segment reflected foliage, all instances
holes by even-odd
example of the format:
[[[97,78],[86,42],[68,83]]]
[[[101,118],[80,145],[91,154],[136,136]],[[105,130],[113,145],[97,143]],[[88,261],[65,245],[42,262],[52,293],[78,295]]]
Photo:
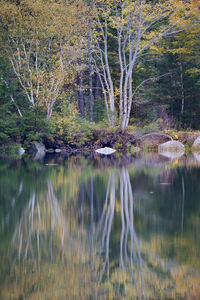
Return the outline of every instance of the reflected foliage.
[[[1,258],[0,291],[0,299],[142,299],[200,299],[199,282],[200,275],[199,250],[200,243],[199,234],[200,224],[199,215],[200,207],[199,198],[200,192],[199,181],[200,169],[196,162],[186,164],[182,161],[160,162],[158,157],[138,157],[133,164],[126,167],[112,167],[106,168],[98,161],[79,156],[62,159],[57,155],[37,162],[25,160],[2,162],[0,172],[1,199],[0,204],[0,254]]]

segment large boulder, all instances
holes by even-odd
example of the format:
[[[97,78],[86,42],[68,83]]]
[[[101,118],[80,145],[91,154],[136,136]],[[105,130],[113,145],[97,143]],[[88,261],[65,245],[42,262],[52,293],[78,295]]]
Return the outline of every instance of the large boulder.
[[[195,140],[192,146],[195,148],[199,148],[200,150],[200,136],[198,136]]]
[[[184,153],[185,149],[184,145],[181,142],[172,140],[173,141],[169,141],[158,146],[158,149],[159,153],[175,152],[179,152],[181,153],[183,152]]]
[[[33,141],[33,143],[32,141],[29,147],[29,151],[32,156],[37,159],[39,159],[43,157],[44,157],[45,153],[46,153],[46,149],[43,143],[37,141]]]
[[[141,147],[159,147],[157,146],[168,141],[171,141],[172,139],[173,138],[169,135],[164,133],[157,132],[153,132],[143,135],[143,136],[138,138],[136,143]]]
[[[95,151],[100,154],[107,155],[109,155],[114,153],[117,151],[115,149],[107,147],[102,148],[98,149]]]

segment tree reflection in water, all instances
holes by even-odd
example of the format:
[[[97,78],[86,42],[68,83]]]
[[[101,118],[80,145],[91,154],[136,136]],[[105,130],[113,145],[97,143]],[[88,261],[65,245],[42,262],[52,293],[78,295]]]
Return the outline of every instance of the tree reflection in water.
[[[176,233],[175,240],[161,231],[156,234],[152,232],[150,240],[143,237],[139,239],[136,232],[134,215],[138,214],[138,203],[134,203],[133,189],[132,189],[129,172],[127,168],[122,168],[119,172],[111,171],[108,181],[105,200],[101,216],[97,224],[95,236],[96,245],[94,257],[96,264],[93,270],[96,274],[96,279],[98,282],[96,293],[97,299],[101,299],[101,295],[104,295],[102,299],[190,299],[195,296],[198,300],[199,294],[200,296],[198,273],[186,260],[184,264],[172,259],[169,254],[170,248],[180,244],[173,256],[181,256],[183,249],[181,245],[186,242],[186,238],[183,234],[184,224],[185,180],[184,175],[180,176],[179,186],[180,194],[180,202],[181,226],[177,224],[180,231],[180,238]],[[170,175],[170,180],[175,180],[176,176],[173,177],[166,168],[166,175],[164,169],[161,176]],[[145,223],[145,206],[141,209],[144,225]],[[164,221],[158,214],[158,221]],[[119,234],[119,225],[120,227],[120,239],[116,238]],[[148,218],[152,215],[147,212]],[[167,255],[162,253],[163,249]],[[120,218],[120,222],[115,221]],[[188,245],[188,249],[193,249]],[[115,233],[118,229],[118,235]],[[100,259],[96,260],[99,255]],[[161,189],[163,192],[163,185]]]
[[[157,182],[170,182],[170,184],[159,185],[161,193],[157,197],[163,197],[165,190],[173,185],[177,175],[168,169],[156,172],[157,177],[141,173],[136,177],[130,178],[130,171],[124,167],[119,170],[112,168],[105,171],[92,170],[81,178],[82,172],[77,172],[73,178],[73,194],[68,189],[71,183],[71,175],[63,173],[63,169],[58,170],[53,180],[49,175],[39,189],[33,186],[30,190],[28,199],[23,206],[12,236],[12,243],[5,262],[9,261],[9,266],[4,282],[1,287],[0,298],[5,299],[19,299],[20,295],[26,299],[88,299],[189,299],[193,296],[199,297],[198,282],[198,277],[187,261],[177,261],[178,254],[182,251],[178,244],[191,243],[187,248],[195,254],[196,249],[193,245],[185,234],[185,230],[187,219],[185,212],[187,188],[185,181],[185,175],[181,173],[177,182],[179,187],[180,201],[173,199],[174,206],[173,218],[176,218],[177,207],[180,207],[180,221],[173,224],[180,230],[180,236],[173,236],[164,231],[163,227],[169,225],[168,220],[163,218],[162,211],[158,206],[158,199],[149,196],[145,191],[145,181],[152,189],[152,185]],[[15,206],[23,194],[26,182],[21,182],[16,192]],[[153,226],[149,229],[149,221],[156,220],[157,232],[153,231]],[[170,260],[169,253],[172,244],[175,258]],[[141,229],[149,234],[148,238],[141,234]],[[144,182],[141,184],[141,174]],[[152,181],[148,179],[152,177]]]
[[[118,280],[118,295],[127,295],[126,290],[126,276],[128,273],[129,281],[133,283],[137,289],[137,293],[138,297],[143,295],[144,285],[144,281],[142,271],[142,261],[139,243],[134,226],[134,220],[133,211],[134,205],[133,196],[128,169],[122,168],[120,172],[120,177],[119,181],[120,187],[121,233],[120,240],[120,252],[119,257]],[[100,252],[100,261],[103,261],[103,266],[99,272],[99,282],[102,282],[106,270],[107,281],[110,280],[109,272],[110,266],[109,262],[110,244],[111,230],[113,223],[115,209],[116,195],[116,175],[114,171],[112,171],[109,177],[106,194],[105,203],[101,217],[97,225],[96,236],[96,241],[101,240]]]
[[[50,256],[51,260],[53,260],[54,254],[53,247],[53,243],[54,235],[60,236],[60,247],[56,244],[56,248],[60,249],[60,255],[63,259],[65,251],[65,237],[66,233],[65,228],[66,228],[65,219],[62,213],[57,199],[54,193],[52,184],[49,179],[47,182],[47,192],[46,197],[40,194],[38,195],[34,192],[31,193],[29,201],[27,206],[24,210],[22,214],[21,218],[15,229],[12,241],[13,247],[12,245],[13,250],[18,244],[18,261],[27,260],[28,256],[35,260],[37,257],[38,264],[38,268],[40,271],[40,252],[44,252],[42,253]]]
[[[80,297],[87,299],[92,293],[90,270],[88,263],[89,256],[86,250],[85,233],[78,231],[78,224],[70,218],[76,217],[73,211],[66,215],[62,204],[55,195],[52,183],[48,178],[46,184],[46,188],[39,192],[33,191],[30,195],[28,202],[21,215],[19,222],[16,224],[9,253],[9,271],[5,278],[5,283],[0,294],[5,299],[16,299],[20,298],[31,299],[55,299],[69,296],[69,299],[80,299]]]

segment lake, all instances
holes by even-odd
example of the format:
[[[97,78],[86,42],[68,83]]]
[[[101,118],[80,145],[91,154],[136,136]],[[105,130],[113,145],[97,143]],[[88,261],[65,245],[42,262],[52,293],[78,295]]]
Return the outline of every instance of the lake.
[[[196,155],[169,158],[153,153],[140,154],[135,157],[103,157],[96,155],[89,157],[82,155],[66,157],[50,154],[41,160],[36,161],[25,156],[20,160],[3,160],[0,164],[0,299],[165,299],[200,299],[200,156]]]

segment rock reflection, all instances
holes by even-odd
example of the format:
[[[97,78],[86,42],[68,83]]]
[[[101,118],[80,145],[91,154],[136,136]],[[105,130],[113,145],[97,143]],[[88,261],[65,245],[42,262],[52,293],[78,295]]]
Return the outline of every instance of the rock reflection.
[[[184,151],[175,151],[177,152],[169,151],[163,151],[159,153],[161,156],[168,158],[172,160],[178,159],[182,157],[184,155]]]

